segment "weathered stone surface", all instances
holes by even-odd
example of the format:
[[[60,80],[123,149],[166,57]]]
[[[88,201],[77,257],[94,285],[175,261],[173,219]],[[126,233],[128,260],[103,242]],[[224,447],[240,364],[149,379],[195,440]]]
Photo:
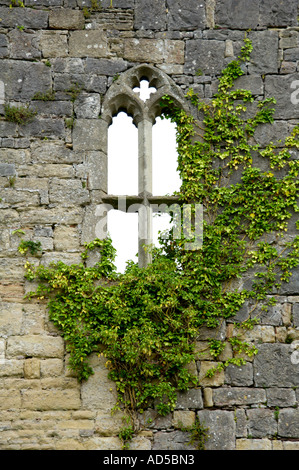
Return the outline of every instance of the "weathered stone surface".
[[[299,87],[299,76],[296,72],[296,74],[285,75],[281,76],[277,75],[270,75],[265,77],[265,94],[267,98],[274,97],[276,100],[274,117],[277,119],[298,119],[299,115],[299,95],[298,91]]]
[[[247,363],[246,365],[238,366],[231,364],[225,369],[225,383],[235,386],[251,386],[253,383],[253,367],[251,363]]]
[[[76,151],[102,150],[107,148],[107,135],[105,131],[107,124],[101,120],[97,119],[89,120],[91,119],[77,119],[74,126],[73,133],[73,149]]]
[[[128,65],[127,61],[120,59],[107,59],[101,58],[103,59],[86,58],[86,73],[90,73],[110,76],[114,76],[119,73],[124,71],[127,69]]]
[[[115,406],[117,400],[115,384],[108,377],[108,370],[105,366],[106,360],[103,356],[99,358],[97,356],[93,356],[90,361],[90,364],[94,371],[94,375],[91,376],[88,381],[82,384],[81,393],[82,403],[85,409],[96,409],[108,412]]]
[[[8,34],[8,38],[10,43],[10,57],[16,59],[33,59],[41,57],[41,53],[38,47],[38,40],[36,35],[31,33],[27,33],[19,30],[13,30]]]
[[[291,387],[298,386],[299,382],[298,368],[298,364],[292,364],[291,357],[292,350],[291,345],[274,343],[275,344],[261,344],[258,348],[259,351],[254,361],[254,378],[255,386],[260,387]]]
[[[83,156],[81,152],[79,153],[73,151],[65,146],[65,143],[60,141],[40,141],[38,140],[31,143],[31,158],[33,163],[41,163],[64,164],[81,163],[83,160]]]
[[[43,31],[40,41],[40,45],[43,57],[45,58],[60,57],[67,57],[68,53],[68,38],[65,32],[47,31]]]
[[[27,8],[15,8],[11,9],[2,6],[0,9],[1,27],[15,28],[18,26],[24,26],[25,28],[38,29],[47,28],[48,24],[48,12],[46,11]]]
[[[294,303],[292,309],[292,314],[294,325],[295,327],[299,327],[299,303]]]
[[[11,176],[15,175],[15,165],[7,163],[0,163],[0,176]]]
[[[271,407],[291,407],[295,406],[296,402],[296,395],[294,390],[289,388],[282,388],[274,387],[276,388],[271,387],[266,390],[267,396],[267,405]]]
[[[152,449],[155,450],[194,450],[195,447],[188,445],[190,438],[189,434],[185,432],[180,431],[168,432],[158,431],[154,436],[154,441]]]
[[[176,409],[180,410],[181,409],[202,409],[203,407],[202,390],[200,389],[190,389],[189,391],[183,392],[178,393],[177,398]]]
[[[94,119],[98,118],[100,113],[101,103],[100,95],[95,93],[91,94],[81,93],[77,99],[74,106],[74,110],[77,118],[80,119]]]
[[[26,335],[22,336],[10,336],[7,341],[7,357],[12,358],[18,356],[51,357],[62,357],[64,352],[64,345],[63,341],[61,337],[56,337],[43,335]]]
[[[23,317],[22,308],[22,304],[12,303],[4,303],[0,302],[0,326],[1,336],[7,337],[5,336],[17,335],[21,333],[22,321]]]
[[[62,390],[54,389],[52,390],[25,390],[22,394],[22,407],[32,410],[65,410],[80,409],[80,390]]]
[[[219,406],[248,405],[261,404],[266,402],[266,394],[265,390],[261,389],[241,387],[221,387],[213,391],[213,395],[214,405]]]
[[[249,3],[244,0],[224,0],[220,2],[216,2],[215,23],[220,26],[238,29],[255,29],[258,27],[276,27],[296,25],[297,5],[296,0],[288,0],[282,3],[280,0],[253,0]]]
[[[297,0],[285,0],[282,2],[279,0],[260,0],[259,13],[259,26],[275,27],[296,26],[297,24]]]
[[[49,12],[49,27],[53,29],[70,30],[75,30],[84,29],[85,23],[84,14],[83,16],[83,11],[79,10],[75,10],[69,9],[64,8],[63,10],[54,10]]]
[[[207,41],[200,39],[188,41],[186,45],[186,56],[184,72],[188,74],[196,74],[200,70],[202,74],[211,75],[219,74],[224,67],[225,51],[225,43],[221,41],[211,40]]]
[[[86,204],[89,200],[89,193],[82,185],[82,181],[73,179],[68,179],[64,180],[59,178],[53,178],[49,186],[49,198],[50,202],[60,203],[64,205],[71,205],[78,204],[76,205]]]
[[[234,417],[234,413],[230,411],[215,410],[202,410],[197,413],[201,425],[208,429],[208,434],[209,438],[205,445],[206,450],[233,450],[235,447],[235,431],[236,427]]]
[[[237,439],[236,442],[236,450],[240,451],[243,450],[260,450],[258,451],[272,450],[271,440],[266,438],[264,439]]]
[[[136,4],[135,11],[135,28],[137,29],[154,30],[165,29],[166,23],[166,9],[165,0],[141,0]]]
[[[2,62],[2,66],[0,69],[0,80],[4,81],[5,89],[5,95],[7,100],[30,100],[36,92],[46,93],[51,87],[52,82],[50,69],[41,62],[30,62],[19,60],[10,60],[4,59]]]
[[[252,409],[246,411],[248,419],[247,424],[248,434],[254,438],[258,438],[273,437],[277,432],[277,428],[278,424],[275,418],[273,410],[261,409]]]
[[[205,26],[205,2],[199,2],[196,0],[178,0],[180,1],[172,0],[167,1],[168,12],[167,16],[168,24],[168,28],[171,30],[192,30],[202,28]]]
[[[83,31],[77,31],[71,32],[69,43],[69,53],[71,57],[92,57],[99,58],[107,56],[107,43],[106,32],[99,30],[92,30],[88,31],[87,30]]]
[[[249,60],[248,70],[250,74],[254,73],[263,74],[278,73],[278,32],[274,31],[266,31],[258,32],[252,31],[254,32],[250,32],[248,36],[252,41],[253,50],[250,56],[250,62]]]
[[[278,435],[282,437],[297,438],[299,437],[299,409],[286,409],[280,410],[279,414],[278,425]]]

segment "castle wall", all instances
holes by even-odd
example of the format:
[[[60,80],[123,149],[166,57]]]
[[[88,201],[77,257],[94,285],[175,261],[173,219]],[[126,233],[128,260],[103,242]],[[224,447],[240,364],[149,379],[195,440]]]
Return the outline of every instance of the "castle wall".
[[[93,238],[95,209],[107,191],[106,183],[99,168],[105,173],[106,128],[98,118],[107,90],[118,75],[142,63],[151,65],[169,76],[183,94],[191,85],[203,100],[211,98],[217,87],[217,77],[226,64],[239,54],[245,30],[253,43],[252,59],[246,66],[246,74],[238,80],[238,86],[252,90],[256,101],[273,95],[277,101],[274,124],[257,131],[257,138],[261,144],[287,136],[299,119],[298,89],[299,31],[297,22],[298,0],[114,0],[112,9],[109,0],[102,0],[102,9],[91,8],[90,0],[26,0],[22,3],[0,0],[0,367],[0,449],[112,450],[121,448],[118,432],[123,423],[120,411],[111,418],[111,411],[116,401],[115,385],[108,379],[104,358],[92,357],[95,374],[81,386],[67,367],[68,359],[61,336],[48,319],[46,303],[26,300],[24,296],[32,287],[24,278],[24,257],[18,251],[21,230],[23,239],[42,242],[42,256],[37,258],[26,255],[30,262],[47,264],[55,259],[70,263],[79,262],[83,244]],[[203,376],[213,361],[209,355],[193,365],[199,376],[201,387],[179,395],[175,412],[148,425],[131,442],[131,449],[192,449],[187,444],[188,436],[180,430],[180,422],[185,426],[193,424],[196,414],[210,429],[209,449],[299,449],[299,370],[294,341],[299,340],[299,270],[277,296],[277,305],[261,316],[261,322],[249,334],[248,340],[259,343],[259,353],[241,368],[232,366],[210,380]],[[8,122],[4,117],[4,103],[29,105],[36,113],[33,120],[25,125]],[[202,331],[197,346],[199,351],[205,344],[209,333]],[[54,100],[36,100],[36,94],[53,93]],[[233,326],[227,323],[222,335],[231,334]],[[148,410],[142,420],[153,418],[154,410]],[[222,360],[232,356],[228,348],[223,354]],[[246,314],[246,305],[240,315]]]

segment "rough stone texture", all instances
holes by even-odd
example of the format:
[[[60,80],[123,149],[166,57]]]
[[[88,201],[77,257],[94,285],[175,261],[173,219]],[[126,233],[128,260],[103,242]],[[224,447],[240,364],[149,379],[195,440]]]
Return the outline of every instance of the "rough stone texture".
[[[198,412],[198,417],[201,425],[208,429],[208,433],[209,437],[206,447],[207,450],[231,450],[235,448],[235,423],[234,416],[233,412],[227,411],[214,411],[202,410]]]
[[[102,112],[112,85],[123,87],[122,77],[129,71],[134,78],[121,90],[127,94],[137,84],[140,70],[149,75],[155,71],[165,85],[171,83],[167,89],[180,98],[191,86],[207,103],[217,90],[218,79],[223,67],[240,53],[245,31],[254,44],[251,59],[243,65],[244,75],[238,79],[235,87],[251,90],[254,98],[243,117],[252,117],[258,101],[272,96],[277,100],[274,123],[257,128],[252,142],[264,147],[271,141],[285,140],[299,118],[299,36],[297,18],[297,0],[139,0],[114,0],[112,9],[109,0],[102,0],[100,10],[89,0],[26,0],[24,7],[10,7],[10,0],[2,0],[0,8],[0,450],[121,450],[122,446],[118,434],[123,424],[123,412],[110,413],[117,402],[115,384],[109,380],[105,358],[95,355],[90,359],[96,373],[81,385],[69,369],[65,345],[59,333],[49,321],[45,302],[30,302],[24,297],[34,286],[24,279],[24,259],[18,251],[20,239],[15,230],[23,230],[23,239],[42,242],[42,255],[29,261],[46,264],[61,260],[68,264],[79,263],[84,242],[92,240],[104,221],[101,211],[102,198],[107,194],[107,131],[110,120]],[[243,339],[258,347],[259,353],[242,366],[231,365],[211,379],[204,376],[209,368],[234,357],[232,347],[227,347],[216,361],[206,350],[208,338],[223,339],[237,334],[232,321],[246,320],[252,306],[247,302],[232,320],[223,323],[218,332],[204,327],[198,333],[195,361],[191,369],[200,379],[196,387],[178,395],[174,412],[159,418],[153,405],[138,416],[141,431],[131,442],[131,450],[195,450],[188,444],[190,436],[180,426],[191,427],[196,417],[207,427],[210,436],[205,448],[213,450],[298,450],[299,428],[298,406],[299,272],[295,268],[291,280],[274,293],[278,303],[266,311],[256,308],[261,323],[243,334]],[[27,105],[38,114],[26,125],[9,122],[4,118],[4,104]],[[138,106],[122,97],[110,102],[110,118],[123,106],[132,115]],[[254,272],[238,282],[237,288],[250,287]],[[296,234],[296,213],[292,218],[286,240]],[[264,160],[254,155],[254,163],[264,171],[269,171]],[[141,63],[154,68],[137,69]],[[292,152],[292,158],[299,159],[299,152]]]

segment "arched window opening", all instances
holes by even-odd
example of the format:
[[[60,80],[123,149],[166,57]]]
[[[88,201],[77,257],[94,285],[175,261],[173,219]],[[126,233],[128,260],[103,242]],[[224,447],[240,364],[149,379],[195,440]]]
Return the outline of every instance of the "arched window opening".
[[[120,112],[117,116],[113,117],[113,121],[108,130],[108,194],[123,195],[127,194],[129,195],[138,194],[138,132],[131,119],[125,112]]]
[[[179,198],[173,193],[180,191],[181,183],[177,169],[176,128],[174,123],[166,119],[160,119],[160,100],[165,95],[171,95],[178,106],[186,106],[183,93],[167,75],[154,67],[145,64],[130,69],[119,77],[111,86],[106,95],[102,109],[102,119],[107,122],[108,132],[107,166],[108,172],[108,194],[103,197],[103,202],[110,207],[107,218],[107,230],[118,253],[117,270],[122,273],[127,260],[136,261],[135,255],[138,250],[138,264],[142,268],[151,262],[151,253],[145,246],[158,244],[158,233],[170,229],[170,216],[167,212],[172,206],[176,206]],[[120,207],[121,195],[127,201]],[[138,240],[138,246],[136,251],[136,236]]]
[[[107,225],[108,233],[112,240],[113,245],[116,250],[116,256],[115,263],[118,272],[123,273],[125,270],[127,262],[131,260],[136,263],[138,262],[138,213],[128,213],[117,210],[111,210],[108,212]]]
[[[179,192],[181,185],[181,181],[179,173],[177,169],[178,163],[176,136],[176,125],[168,119],[163,119],[158,117],[153,128],[152,164],[153,171],[152,174],[153,185],[152,183],[153,195],[171,195],[175,192]]]

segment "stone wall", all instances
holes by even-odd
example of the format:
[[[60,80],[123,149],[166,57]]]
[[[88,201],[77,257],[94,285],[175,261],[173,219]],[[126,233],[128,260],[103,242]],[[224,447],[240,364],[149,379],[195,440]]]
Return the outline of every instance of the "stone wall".
[[[92,357],[95,375],[80,386],[67,367],[68,360],[63,340],[48,319],[45,303],[25,301],[24,294],[31,288],[24,279],[24,258],[18,251],[21,229],[23,239],[42,242],[41,258],[28,258],[31,262],[45,264],[60,259],[68,263],[78,263],[83,244],[92,238],[91,222],[95,208],[107,190],[105,179],[105,131],[99,116],[106,92],[118,75],[142,63],[149,64],[168,75],[183,93],[191,86],[204,99],[210,99],[216,89],[217,76],[228,62],[238,55],[246,29],[253,42],[252,58],[237,85],[251,90],[257,100],[270,96],[277,98],[276,123],[272,126],[265,126],[256,134],[260,144],[286,137],[299,118],[298,92],[299,30],[297,24],[298,0],[114,0],[110,9],[110,0],[103,0],[101,9],[86,0],[30,0],[18,1],[0,0],[0,347],[0,449],[43,449],[121,449],[121,443],[117,435],[123,423],[121,413],[110,416],[116,399],[114,383],[108,381],[104,358]],[[193,423],[197,414],[209,429],[208,449],[299,449],[299,367],[295,348],[299,337],[299,274],[297,270],[291,281],[277,296],[278,304],[266,314],[261,314],[261,323],[251,331],[247,339],[259,345],[259,354],[241,368],[232,366],[211,380],[203,377],[213,361],[208,355],[193,365],[199,376],[200,387],[178,396],[177,408],[171,415],[148,422],[155,417],[154,410],[148,410],[140,420],[145,426],[131,444],[131,449],[189,450],[188,436],[180,430],[180,423],[187,426]],[[38,114],[26,125],[11,123],[4,119],[4,104],[27,105]],[[199,352],[204,348],[209,332],[202,331],[197,346]],[[233,325],[228,323],[221,332],[222,336],[234,334]],[[232,356],[232,351],[226,349],[221,360]],[[43,94],[43,99],[36,100],[37,94]],[[239,314],[246,314],[247,305]]]

